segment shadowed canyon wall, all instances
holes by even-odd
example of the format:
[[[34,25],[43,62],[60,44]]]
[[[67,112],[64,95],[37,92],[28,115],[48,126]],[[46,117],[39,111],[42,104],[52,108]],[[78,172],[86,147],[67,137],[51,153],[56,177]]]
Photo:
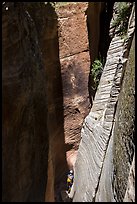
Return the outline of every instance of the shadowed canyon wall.
[[[116,120],[114,130],[114,179],[113,183],[116,194],[116,198],[118,202],[122,202],[124,198],[127,187],[128,178],[131,165],[132,165],[133,158],[135,151],[135,36],[132,43],[131,51],[130,49],[129,59],[126,66],[124,75],[122,83],[121,91],[119,97],[117,108],[116,116]],[[135,192],[134,192],[131,200],[134,201]],[[135,163],[133,167],[132,167],[134,172],[135,167]],[[133,190],[134,188],[134,183],[133,185]]]
[[[103,64],[103,66],[106,60],[107,53],[111,39],[111,38],[109,35],[109,31],[110,23],[113,13],[113,8],[114,2],[90,2],[89,1],[87,10],[86,13],[87,17],[87,21],[88,37],[89,41],[90,61],[90,73],[89,78],[88,85],[90,100],[91,105],[92,105],[96,90],[95,90],[91,87],[94,87],[94,81],[91,74],[92,67],[92,63],[97,59],[101,60]]]
[[[90,2],[89,4],[88,2],[88,8],[86,12],[87,18],[87,25],[89,36],[88,34],[89,42],[90,54],[90,58],[91,64],[93,63],[96,58],[98,58],[99,51],[99,47],[100,31],[100,18],[101,14],[103,11],[105,7],[105,3],[103,2],[97,2],[99,3],[94,2]]]
[[[54,201],[54,188],[60,181],[67,170],[67,166],[65,153],[65,149],[64,142],[65,142],[64,135],[64,120],[63,99],[62,84],[61,71],[61,67],[59,59],[59,52],[58,29],[58,24],[57,15],[54,8],[49,4],[46,5],[40,4],[39,8],[39,12],[37,12],[38,6],[35,8],[35,4],[31,4],[32,8],[28,8],[29,13],[34,19],[38,34],[40,47],[43,54],[43,60],[45,65],[45,69],[47,74],[47,84],[46,88],[48,105],[48,117],[47,121],[49,136],[49,156],[48,160],[49,164],[48,173],[48,182],[46,192],[46,201]]]
[[[8,11],[3,8],[2,25],[2,48],[3,46],[2,54],[2,65],[3,69],[2,74],[2,105],[3,109],[2,128],[3,137],[2,140],[2,164],[3,202],[8,201],[12,202],[21,201],[44,201],[45,193],[45,189],[47,181],[48,154],[49,142],[47,124],[47,116],[48,118],[47,107],[46,85],[45,81],[46,75],[38,44],[35,25],[31,20],[29,16],[19,4],[14,8],[14,3],[8,3]]]
[[[3,59],[2,63],[3,69],[2,75],[3,85],[2,89],[3,93],[3,98],[2,102],[3,106],[3,150],[2,154],[3,160],[3,167],[2,171],[3,181],[3,201],[45,201],[54,201],[54,188],[57,182],[61,179],[59,175],[61,175],[67,170],[67,166],[65,158],[64,139],[63,99],[62,92],[61,72],[59,58],[59,50],[57,26],[57,16],[53,8],[50,4],[38,3],[20,3],[7,3],[3,7],[3,24],[2,33],[3,39],[2,43],[3,48],[2,55]]]

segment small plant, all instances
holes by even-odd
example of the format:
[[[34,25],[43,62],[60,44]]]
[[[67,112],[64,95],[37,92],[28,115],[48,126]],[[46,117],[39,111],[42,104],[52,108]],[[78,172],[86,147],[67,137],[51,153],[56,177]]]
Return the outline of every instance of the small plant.
[[[91,71],[92,77],[94,81],[94,87],[91,87],[95,89],[98,87],[98,86],[100,79],[103,69],[103,66],[101,61],[97,59],[93,62],[92,66],[92,70]]]

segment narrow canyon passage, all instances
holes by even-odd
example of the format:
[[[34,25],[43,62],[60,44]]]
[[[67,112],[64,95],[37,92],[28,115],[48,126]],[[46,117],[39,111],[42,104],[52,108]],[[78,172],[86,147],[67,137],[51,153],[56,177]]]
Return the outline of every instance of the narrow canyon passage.
[[[68,169],[74,169],[74,165],[76,160],[77,152],[79,146],[80,140],[80,133],[82,124],[85,117],[88,113],[90,109],[90,105],[88,89],[88,79],[90,68],[90,61],[88,39],[88,35],[86,23],[86,19],[85,12],[88,6],[88,3],[69,3],[69,4],[57,6],[59,5],[57,4],[56,10],[58,17],[58,25],[59,47],[59,54],[61,66],[61,70],[63,93],[63,98],[64,120],[64,130],[65,146],[66,158]],[[65,172],[65,185],[63,190],[67,190],[67,172]],[[61,181],[57,186],[64,185]],[[57,190],[58,193],[61,193],[61,190]]]
[[[129,198],[129,190],[132,184],[130,178],[134,172],[134,162],[132,162],[134,153],[134,83],[134,67],[133,48],[128,61],[128,57],[133,37],[135,27],[134,22],[134,3],[129,3],[87,2],[2,2],[2,9],[2,113],[2,202],[69,202],[86,201],[90,202],[123,200],[126,191],[125,200]],[[114,25],[120,12],[126,12],[126,22],[129,18],[127,33],[124,37],[117,34],[119,27]],[[70,169],[74,171],[74,182],[69,197],[67,193],[67,175]],[[126,132],[121,127],[121,123],[125,128],[122,118],[126,121]],[[118,156],[124,163],[120,167]],[[125,189],[121,191],[121,182]],[[127,179],[129,184],[126,190]],[[115,190],[117,195],[113,195]],[[130,175],[128,180],[129,171]]]
[[[88,85],[91,86],[92,81],[89,82],[90,69],[91,65],[95,59],[97,59],[99,55],[105,60],[107,50],[109,46],[110,41],[109,36],[109,26],[112,15],[112,11],[113,5],[108,5],[104,3],[95,4],[81,3],[70,3],[70,4],[57,7],[56,10],[58,17],[59,31],[59,53],[61,66],[61,70],[63,89],[64,123],[64,131],[66,151],[66,158],[69,169],[74,169],[76,159],[80,141],[81,139],[81,130],[84,119],[88,114],[91,108],[92,104],[91,97],[93,101],[93,93],[89,91]],[[103,14],[107,6],[109,10],[108,14]],[[104,19],[105,26],[103,28],[101,24]],[[105,46],[102,42],[106,40],[107,38],[107,42]],[[92,34],[92,38],[90,38],[91,32]],[[94,15],[91,13],[95,11]],[[99,35],[101,31],[102,35]],[[101,51],[104,49],[104,52]]]

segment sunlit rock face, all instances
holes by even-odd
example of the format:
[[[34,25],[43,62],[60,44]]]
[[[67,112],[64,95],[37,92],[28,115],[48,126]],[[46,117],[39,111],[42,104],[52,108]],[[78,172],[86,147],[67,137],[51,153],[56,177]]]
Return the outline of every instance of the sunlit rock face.
[[[66,147],[66,151],[73,149],[77,150],[79,145],[80,139],[80,133],[82,124],[85,117],[88,114],[90,106],[89,96],[88,89],[88,79],[90,68],[90,60],[88,44],[88,37],[86,21],[86,17],[85,13],[87,9],[88,3],[70,3],[56,8],[57,13],[58,17],[59,27],[59,41],[61,69],[63,88],[63,95],[64,117],[64,128]],[[67,151],[67,155],[71,155]],[[68,166],[72,168],[71,164]],[[68,165],[70,162],[68,160]]]
[[[74,178],[74,184],[71,193],[71,197],[73,198],[73,202],[104,202],[135,201],[135,163],[134,165],[135,151],[134,135],[135,127],[135,51],[135,43],[133,38],[135,29],[135,22],[134,7],[133,7],[129,21],[127,37],[126,41],[122,38],[116,35],[114,37],[111,42],[107,55],[106,62],[95,97],[92,108],[88,116],[85,118],[81,132],[82,137],[79,148],[75,166]],[[120,69],[119,62],[119,58],[121,58],[123,65]]]

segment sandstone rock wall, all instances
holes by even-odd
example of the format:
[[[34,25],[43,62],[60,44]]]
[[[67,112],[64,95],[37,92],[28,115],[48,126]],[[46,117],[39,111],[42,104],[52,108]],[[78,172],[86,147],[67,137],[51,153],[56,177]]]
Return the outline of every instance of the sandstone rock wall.
[[[48,115],[47,110],[47,105],[46,86],[45,81],[46,75],[43,62],[39,50],[38,41],[36,29],[34,24],[31,20],[29,14],[22,8],[20,4],[16,5],[14,3],[10,3],[3,8],[2,19],[2,70],[2,106],[3,110],[2,125],[2,183],[3,187],[2,198],[3,202],[44,201],[47,178],[48,156],[49,141],[47,125],[47,119]]]
[[[65,157],[64,140],[63,101],[61,74],[61,69],[59,60],[58,27],[57,16],[55,10],[50,4],[38,3],[24,3],[18,2],[16,3],[6,3],[3,7],[3,26],[2,31],[3,39],[2,43],[3,49],[2,57],[3,67],[2,77],[3,83],[3,142],[3,150],[2,154],[3,160],[3,201],[32,201],[54,201],[54,191],[55,185],[59,182],[67,168]]]
[[[124,195],[127,200],[134,200],[134,171],[130,169],[132,163],[134,151],[134,104],[134,58],[129,60],[126,67],[126,63],[129,52],[125,52],[125,50],[130,49],[135,27],[134,23],[130,23],[127,40],[125,41],[116,36],[112,39],[107,55],[107,59],[96,95],[94,101],[92,108],[89,114],[85,119],[81,132],[82,139],[80,143],[75,167],[74,178],[75,176],[74,183],[71,193],[71,197],[73,197],[73,202],[86,202],[84,201],[93,202],[112,202],[119,201],[124,199]],[[122,57],[123,67],[117,66],[120,57]],[[132,192],[127,184],[132,183]],[[127,121],[127,128],[122,127],[122,123],[126,125]],[[133,66],[128,67],[132,60]],[[134,50],[134,45],[130,51]],[[127,103],[126,99],[130,100]],[[129,177],[128,178],[129,172],[131,172]],[[133,22],[134,22],[134,18],[132,18]]]
[[[63,95],[64,117],[64,130],[66,146],[66,151],[73,149],[77,150],[79,145],[80,140],[80,136],[81,126],[83,122],[84,117],[88,114],[90,108],[90,104],[88,90],[88,77],[90,69],[90,61],[88,43],[88,37],[85,12],[87,8],[88,4],[83,2],[82,3],[78,2],[79,3],[71,3],[57,7],[56,10],[58,16],[59,26],[59,42],[61,69],[62,78],[63,86]]]
[[[128,178],[130,169],[132,164],[134,152],[135,152],[135,98],[135,38],[132,43],[132,45],[129,56],[129,60],[128,60],[123,79],[122,84],[121,92],[120,93],[117,108],[116,119],[114,131],[114,178],[113,183],[117,201],[119,202],[123,201],[127,187]],[[135,194],[133,191],[132,200],[133,201],[135,201]],[[133,183],[133,189],[134,191],[135,186]],[[134,169],[135,167],[136,166],[131,167]],[[133,182],[135,181],[133,178]]]

